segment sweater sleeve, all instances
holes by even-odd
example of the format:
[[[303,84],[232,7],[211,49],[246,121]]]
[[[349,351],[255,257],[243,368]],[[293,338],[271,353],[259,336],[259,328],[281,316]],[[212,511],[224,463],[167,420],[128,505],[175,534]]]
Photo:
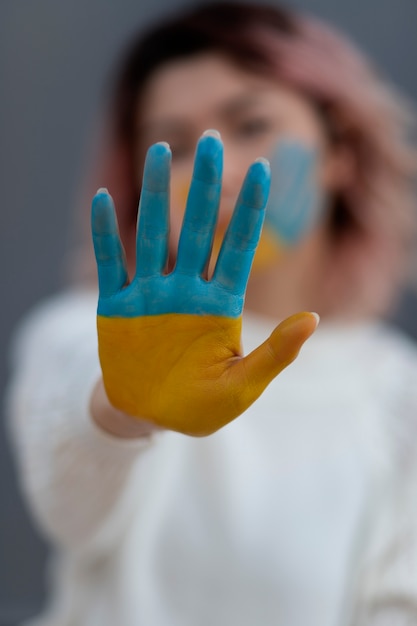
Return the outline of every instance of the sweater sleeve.
[[[386,393],[379,394],[391,417],[386,425],[386,431],[390,444],[391,453],[388,459],[390,468],[389,479],[381,486],[365,543],[357,584],[358,589],[356,611],[351,626],[410,626],[417,623],[417,384],[417,360],[415,347],[404,342],[394,363],[392,379],[398,383],[385,385]]]
[[[353,626],[408,626],[417,623],[417,498],[415,493],[411,493],[411,489],[403,489],[397,485],[397,490],[392,484],[388,489],[392,492],[379,511],[379,518],[373,529],[366,557],[363,562],[359,580],[359,594]]]
[[[7,397],[7,409],[11,438],[14,448],[21,484],[35,519],[43,533],[56,544],[78,550],[92,550],[103,545],[109,545],[123,530],[128,522],[136,499],[132,489],[133,477],[138,462],[152,445],[151,439],[123,440],[107,434],[92,422],[88,408],[92,389],[100,374],[95,323],[96,295],[88,292],[69,292],[37,308],[21,325],[12,344],[12,374]]]

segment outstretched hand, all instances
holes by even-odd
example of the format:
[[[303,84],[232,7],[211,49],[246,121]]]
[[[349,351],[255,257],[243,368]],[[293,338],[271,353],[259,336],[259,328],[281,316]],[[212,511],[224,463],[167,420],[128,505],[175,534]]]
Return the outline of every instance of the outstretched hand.
[[[241,353],[241,317],[247,281],[262,227],[269,188],[270,173],[268,163],[262,159],[255,161],[248,170],[211,279],[204,278],[212,246],[221,191],[222,161],[222,143],[215,135],[205,134],[198,143],[193,172],[174,271],[165,273],[168,252],[169,214],[170,149],[162,142],[149,148],[145,165],[138,220],[136,273],[132,281],[127,285],[127,270],[111,197],[106,190],[99,190],[92,202],[92,230],[99,277],[98,328],[99,352],[105,389],[110,402],[117,408],[132,416],[148,420],[161,427],[196,436],[211,434],[238,416],[255,401],[274,377],[296,357],[301,346],[314,330],[317,322],[313,313],[300,313],[285,320],[262,345],[245,357]]]

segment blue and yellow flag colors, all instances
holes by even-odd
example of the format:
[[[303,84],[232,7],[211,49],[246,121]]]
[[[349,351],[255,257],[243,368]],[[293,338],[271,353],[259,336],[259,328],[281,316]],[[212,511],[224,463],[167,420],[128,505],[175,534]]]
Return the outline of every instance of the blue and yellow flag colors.
[[[208,280],[204,277],[213,242],[221,191],[223,149],[221,140],[211,133],[203,135],[197,146],[194,167],[174,270],[170,274],[165,273],[169,241],[169,190],[171,153],[165,143],[154,144],[147,153],[138,217],[136,274],[127,285],[127,271],[112,200],[106,190],[99,190],[92,202],[92,229],[99,279],[98,326],[99,353],[106,393],[114,406],[130,415],[151,421],[162,427],[197,436],[208,435],[231,421],[252,404],[276,375],[295,358],[302,344],[316,327],[316,317],[310,313],[300,313],[281,323],[266,342],[245,358],[241,352],[241,318],[247,281],[262,228],[270,183],[269,163],[262,159],[255,161],[248,170],[232,217],[224,238],[212,277]]]

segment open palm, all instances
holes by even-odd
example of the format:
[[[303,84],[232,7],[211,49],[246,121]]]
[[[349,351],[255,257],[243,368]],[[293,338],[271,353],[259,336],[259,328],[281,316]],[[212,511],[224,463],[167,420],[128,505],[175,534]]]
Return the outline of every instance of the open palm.
[[[92,202],[92,226],[99,281],[98,324],[99,350],[105,388],[111,404],[128,414],[149,420],[162,427],[193,435],[207,435],[219,429],[243,412],[262,392],[268,384],[297,354],[301,345],[315,329],[316,319],[311,313],[301,313],[283,322],[266,342],[245,358],[241,353],[241,318],[247,281],[262,227],[269,188],[269,165],[263,159],[255,161],[249,169],[244,182],[211,279],[204,278],[213,240],[221,191],[222,161],[222,142],[210,133],[201,138],[197,147],[193,174],[179,244],[175,268],[170,274],[165,273],[168,252],[169,212],[170,150],[165,143],[156,144],[149,149],[145,165],[138,221],[136,275],[127,285],[127,272],[112,201],[107,192],[101,189]]]

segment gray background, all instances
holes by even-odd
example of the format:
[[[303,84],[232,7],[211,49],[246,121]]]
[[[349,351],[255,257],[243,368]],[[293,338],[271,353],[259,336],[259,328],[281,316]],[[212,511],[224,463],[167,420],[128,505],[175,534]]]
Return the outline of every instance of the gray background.
[[[63,283],[63,259],[72,239],[73,225],[71,214],[85,160],[85,153],[103,93],[105,79],[120,47],[130,33],[162,12],[183,4],[173,0],[0,0],[0,128],[1,226],[0,233],[1,295],[0,354],[0,392],[2,396],[7,379],[7,348],[12,328],[27,309],[42,297],[51,293]],[[39,610],[45,598],[44,568],[47,549],[30,520],[21,497],[2,419],[0,425],[0,626],[9,626]],[[286,3],[327,18],[350,34],[376,61],[384,71],[412,100],[417,101],[417,0],[295,0]],[[411,290],[396,320],[415,336],[415,296]]]

